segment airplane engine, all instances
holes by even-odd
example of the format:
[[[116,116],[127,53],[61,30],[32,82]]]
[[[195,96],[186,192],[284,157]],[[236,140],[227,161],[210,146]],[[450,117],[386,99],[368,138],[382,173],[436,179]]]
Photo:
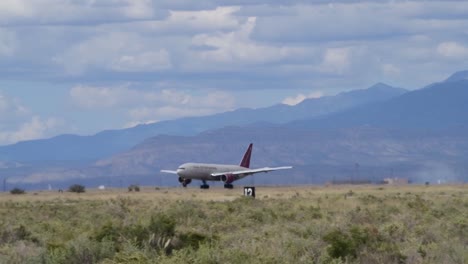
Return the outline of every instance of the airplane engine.
[[[222,175],[221,177],[221,181],[222,181],[226,184],[230,184],[236,180],[237,178],[236,179],[235,175],[229,174],[225,175]]]
[[[191,183],[192,181],[191,179],[187,179],[180,177],[178,179],[179,183],[181,183],[187,185]]]

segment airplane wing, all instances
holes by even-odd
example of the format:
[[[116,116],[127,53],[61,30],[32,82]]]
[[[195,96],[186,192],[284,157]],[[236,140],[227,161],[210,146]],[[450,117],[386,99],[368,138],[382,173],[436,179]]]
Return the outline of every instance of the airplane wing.
[[[245,176],[258,173],[265,172],[275,171],[277,170],[290,169],[293,167],[291,166],[284,166],[282,167],[275,167],[273,168],[267,167],[256,169],[249,169],[237,171],[232,171],[217,173],[212,173],[211,176],[214,177],[218,177],[224,175],[230,174],[231,175],[243,175]]]
[[[160,172],[164,173],[177,174],[177,171],[169,170],[161,170]]]

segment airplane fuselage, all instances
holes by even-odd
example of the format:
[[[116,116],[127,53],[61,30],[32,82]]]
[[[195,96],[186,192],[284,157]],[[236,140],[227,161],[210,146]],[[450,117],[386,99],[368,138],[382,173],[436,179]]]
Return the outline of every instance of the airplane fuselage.
[[[248,168],[242,167],[238,165],[218,164],[196,163],[185,163],[180,166],[177,170],[177,175],[182,178],[189,179],[219,181],[219,177],[213,177],[212,174],[215,173],[219,173],[229,171],[237,171],[248,170]]]
[[[199,187],[203,189],[208,189],[209,185],[205,181],[220,181],[224,182],[224,188],[232,189],[233,187],[232,183],[245,177],[251,175],[258,173],[265,173],[267,172],[293,168],[290,166],[277,167],[273,168],[268,167],[253,169],[250,168],[250,162],[253,144],[251,142],[239,165],[218,164],[200,163],[183,163],[176,171],[170,170],[160,170],[164,173],[177,174],[179,177],[179,181],[184,188],[193,181],[191,180],[200,180],[204,183]]]

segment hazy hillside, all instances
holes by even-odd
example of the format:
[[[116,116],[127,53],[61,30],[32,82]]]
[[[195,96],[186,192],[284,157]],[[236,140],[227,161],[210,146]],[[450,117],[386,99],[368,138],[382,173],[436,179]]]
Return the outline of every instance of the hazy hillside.
[[[159,174],[159,169],[173,169],[186,161],[201,162],[238,163],[250,141],[254,143],[252,165],[256,167],[283,165],[291,165],[295,168],[289,171],[255,176],[255,182],[274,184],[321,183],[335,179],[379,181],[385,177],[407,177],[416,182],[459,182],[468,180],[468,100],[468,80],[463,79],[438,83],[376,103],[362,103],[358,106],[333,113],[323,114],[314,113],[321,116],[282,124],[274,124],[263,121],[241,126],[232,126],[205,131],[195,136],[161,135],[149,138],[129,150],[86,166],[76,164],[65,168],[59,161],[51,167],[21,163],[21,167],[1,170],[5,174],[14,175],[13,179],[22,184],[33,184],[49,182],[67,182],[78,181],[89,184],[125,185],[129,183],[177,185],[176,176]],[[351,92],[334,97],[309,100],[294,107],[275,106],[268,109],[294,109],[300,117],[301,109],[313,109],[304,105],[314,102],[325,108],[330,100],[340,98],[344,103]],[[212,120],[215,124],[218,116],[235,115],[231,112],[209,117],[173,121],[197,124],[196,120]],[[370,91],[379,93],[380,85],[366,91],[354,91],[354,95],[361,93],[368,95]],[[98,135],[117,135],[112,132],[105,132]],[[256,110],[241,109],[239,112]],[[251,177],[244,181],[254,181]]]
[[[388,130],[366,127],[324,130],[301,130],[271,126],[266,129],[261,127],[239,128],[228,128],[205,133],[195,137],[173,137],[159,136],[148,140],[127,152],[99,162],[95,166],[105,175],[116,177],[128,177],[148,175],[155,177],[160,169],[173,169],[185,161],[204,162],[238,163],[249,142],[255,142],[252,160],[253,166],[266,166],[293,165],[295,170],[267,175],[256,176],[257,181],[263,183],[305,183],[310,182],[321,183],[334,179],[367,179],[376,181],[392,175],[411,178],[416,181],[436,180],[459,181],[468,170],[464,162],[468,160],[468,130],[453,132],[448,131],[440,132],[406,131]],[[355,172],[357,163],[360,171]],[[175,176],[172,183],[176,183]]]
[[[104,131],[93,136],[63,135],[49,139],[21,142],[13,145],[0,147],[0,160],[21,161],[51,161],[94,160],[112,155],[128,149],[150,137],[162,134],[175,135],[195,135],[205,130],[225,127],[231,125],[245,125],[256,122],[284,123],[299,119],[315,117],[343,110],[373,102],[381,102],[402,94],[407,90],[391,87],[384,84],[377,84],[367,89],[341,93],[335,96],[328,96],[316,99],[308,99],[295,106],[281,105],[257,109],[240,109],[233,111],[209,116],[186,118],[176,120],[166,121],[148,125],[141,125],[130,129]]]
[[[12,184],[16,182],[22,186],[29,184],[46,187],[47,183],[67,185],[76,182],[96,186],[102,184],[114,186],[125,186],[132,183],[155,185],[178,185],[176,176],[158,173],[160,169],[174,169],[182,163],[189,161],[197,162],[238,163],[250,142],[254,143],[252,162],[253,167],[289,165],[295,166],[292,170],[258,175],[253,179],[248,177],[243,182],[262,184],[285,184],[322,183],[332,180],[370,180],[376,182],[390,176],[407,177],[416,182],[454,182],[467,181],[468,169],[468,130],[430,132],[426,131],[402,131],[364,127],[341,129],[312,129],[304,130],[275,126],[268,127],[232,127],[204,133],[194,137],[166,136],[157,136],[146,141],[129,151],[98,162],[92,166],[84,166],[71,169],[63,169],[47,167],[29,171],[22,169],[25,173],[9,180]]]
[[[152,174],[162,168],[173,168],[186,161],[237,162],[249,142],[255,142],[254,162],[255,166],[278,165],[295,165],[295,170],[289,174],[294,175],[296,181],[307,182],[308,180],[318,182],[335,178],[358,177],[369,179],[381,178],[390,175],[392,171],[401,176],[409,177],[416,181],[430,180],[455,181],[466,180],[466,162],[468,158],[468,105],[465,101],[468,97],[468,80],[461,80],[436,84],[427,88],[410,92],[385,102],[367,105],[319,118],[297,121],[284,125],[253,125],[246,127],[232,127],[203,133],[195,137],[160,136],[149,139],[131,150],[95,164],[107,174],[116,176]],[[276,178],[274,182],[286,182],[291,179],[284,180]]]

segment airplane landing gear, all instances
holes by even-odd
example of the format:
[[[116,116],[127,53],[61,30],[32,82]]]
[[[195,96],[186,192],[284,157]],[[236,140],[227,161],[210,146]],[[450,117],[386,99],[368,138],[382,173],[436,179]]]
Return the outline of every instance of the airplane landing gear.
[[[204,183],[199,187],[202,189],[209,189],[209,185],[207,184],[205,180],[201,181]]]
[[[190,179],[186,179],[179,177],[179,181],[182,185],[184,188],[188,186],[187,185],[191,183],[192,180]]]
[[[231,184],[224,184],[224,188],[229,189],[233,189],[233,185]]]

